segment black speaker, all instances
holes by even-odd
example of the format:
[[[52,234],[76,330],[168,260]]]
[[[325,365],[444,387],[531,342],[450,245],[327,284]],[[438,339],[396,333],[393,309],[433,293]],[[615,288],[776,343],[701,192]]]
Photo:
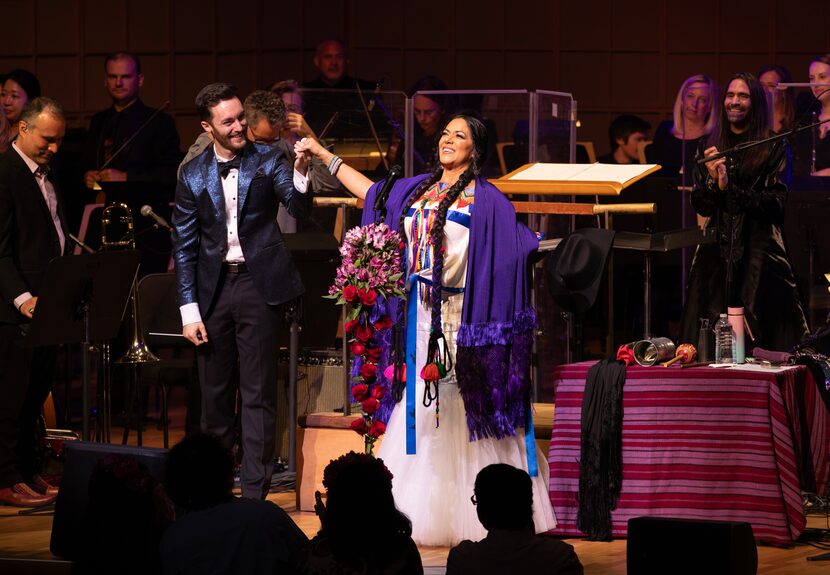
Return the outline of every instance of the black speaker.
[[[757,549],[751,525],[745,522],[682,519],[655,517],[640,517],[630,519],[628,523],[627,558],[627,575],[645,575],[671,573],[676,574],[736,575],[754,575],[757,571]]]
[[[56,503],[51,536],[50,549],[54,555],[67,559],[76,559],[80,546],[79,542],[83,536],[83,518],[88,500],[88,485],[92,472],[99,460],[110,454],[118,454],[128,456],[141,462],[147,467],[152,477],[159,481],[163,480],[167,450],[77,441],[65,442],[65,454],[64,471]]]

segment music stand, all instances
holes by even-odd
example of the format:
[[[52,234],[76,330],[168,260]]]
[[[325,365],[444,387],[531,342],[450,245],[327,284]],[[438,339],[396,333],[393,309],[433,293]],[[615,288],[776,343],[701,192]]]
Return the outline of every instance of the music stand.
[[[25,341],[25,347],[50,346],[68,343],[82,342],[82,378],[83,440],[89,441],[89,378],[88,355],[92,341],[106,340],[116,336],[125,310],[131,288],[137,273],[139,261],[139,252],[133,250],[59,257],[50,261],[42,284],[44,288],[39,294],[36,312],[32,319]]]

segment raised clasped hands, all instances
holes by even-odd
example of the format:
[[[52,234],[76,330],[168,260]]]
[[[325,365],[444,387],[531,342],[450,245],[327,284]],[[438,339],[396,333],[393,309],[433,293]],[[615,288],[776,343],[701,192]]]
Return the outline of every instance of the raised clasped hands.
[[[726,157],[720,157],[722,158],[704,163],[711,178],[716,181],[720,190],[725,190],[728,185],[728,178],[726,166]],[[704,151],[704,157],[708,157],[719,153],[717,147],[713,146],[708,148]]]
[[[308,165],[313,157],[318,157],[325,150],[314,138],[304,137],[294,145],[294,149],[296,156],[295,169],[306,176]]]

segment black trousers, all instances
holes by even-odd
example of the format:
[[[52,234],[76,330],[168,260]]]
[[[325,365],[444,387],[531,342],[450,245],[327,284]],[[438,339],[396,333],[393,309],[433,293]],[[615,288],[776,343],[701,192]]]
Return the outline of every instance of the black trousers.
[[[202,393],[202,429],[221,438],[225,446],[230,449],[235,441],[235,370],[239,370],[239,391],[241,399],[241,428],[243,453],[241,476],[242,496],[252,498],[264,498],[269,491],[275,450],[276,400],[279,317],[281,307],[267,305],[257,290],[249,273],[234,274],[223,271],[223,276],[214,308],[204,320],[209,342],[199,347],[197,359]]]
[[[33,348],[24,348],[25,338],[18,324],[0,324],[0,488],[5,488],[19,482],[30,480],[36,471],[37,422],[41,412],[42,406],[53,386],[57,353],[57,347]]]

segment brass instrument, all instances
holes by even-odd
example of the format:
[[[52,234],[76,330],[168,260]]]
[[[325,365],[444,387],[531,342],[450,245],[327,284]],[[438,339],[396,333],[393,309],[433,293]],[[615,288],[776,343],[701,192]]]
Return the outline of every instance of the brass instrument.
[[[131,211],[128,205],[124,203],[112,203],[104,208],[101,219],[101,242],[103,251],[130,250],[135,249],[135,238]]]
[[[136,249],[132,215],[129,206],[124,203],[114,203],[105,208],[102,215],[102,246],[105,251],[124,249]],[[141,331],[135,280],[130,293],[131,331],[131,341],[126,354],[114,363],[119,364],[131,364],[159,362],[159,360],[149,349],[143,340],[143,335]]]
[[[136,250],[132,213],[128,205],[124,203],[113,203],[104,208],[101,220],[101,243],[103,251]],[[132,379],[136,395],[139,399],[137,364],[151,363],[160,361],[145,344],[140,326],[139,308],[137,298],[136,278],[134,278],[129,299],[130,342],[126,353],[114,363],[132,365]],[[111,378],[110,367],[112,362],[109,342],[103,342],[101,346],[101,356],[103,381],[99,389],[99,402],[102,407],[99,411],[99,438],[106,442],[110,442],[111,414]],[[129,429],[129,421],[125,427],[125,436]]]

